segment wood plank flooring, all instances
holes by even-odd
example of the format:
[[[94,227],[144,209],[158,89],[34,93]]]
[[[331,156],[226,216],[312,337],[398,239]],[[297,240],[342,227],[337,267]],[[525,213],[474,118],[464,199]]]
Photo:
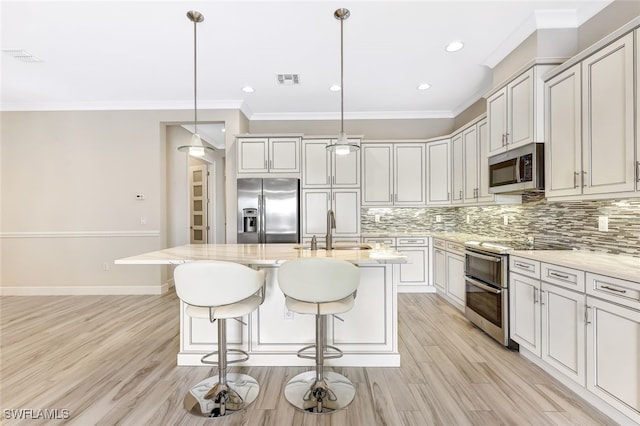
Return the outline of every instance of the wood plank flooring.
[[[0,404],[2,424],[22,424],[6,418],[6,409],[67,409],[71,418],[51,423],[81,425],[294,425],[531,425],[607,425],[616,424],[517,353],[506,350],[470,324],[455,308],[434,294],[399,294],[399,344],[402,360],[401,368],[343,368],[338,370],[350,378],[357,387],[356,400],[345,410],[325,417],[302,413],[289,405],[282,395],[282,387],[291,377],[306,369],[298,367],[255,367],[230,369],[254,376],[262,387],[255,403],[245,412],[226,418],[209,420],[192,417],[182,409],[182,398],[192,385],[217,372],[213,367],[176,367],[178,347],[178,302],[174,291],[161,296],[0,297]]]

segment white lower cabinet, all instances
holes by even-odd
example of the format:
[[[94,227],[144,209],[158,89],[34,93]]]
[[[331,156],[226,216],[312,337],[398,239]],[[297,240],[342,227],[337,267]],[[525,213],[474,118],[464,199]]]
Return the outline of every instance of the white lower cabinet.
[[[510,334],[512,339],[520,344],[521,351],[525,350],[542,360],[541,366],[554,375],[572,380],[585,390],[585,394],[594,395],[634,422],[640,423],[640,282],[631,282],[578,270],[511,256],[510,290]],[[523,265],[521,272],[531,276],[526,276],[514,272],[514,265]],[[555,283],[546,282],[547,277]],[[534,275],[541,272],[541,278]]]
[[[466,286],[464,272],[465,265],[464,250],[464,246],[460,244],[448,241],[437,239],[433,239],[433,281],[437,292],[457,308],[464,312],[466,301]]]

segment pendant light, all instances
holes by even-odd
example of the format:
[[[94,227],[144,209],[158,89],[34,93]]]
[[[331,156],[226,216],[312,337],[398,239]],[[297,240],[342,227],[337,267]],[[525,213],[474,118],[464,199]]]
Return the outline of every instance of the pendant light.
[[[345,8],[339,8],[334,13],[334,17],[340,21],[340,62],[341,66],[340,77],[341,81],[340,83],[341,105],[341,130],[335,143],[327,145],[327,150],[333,151],[338,155],[346,155],[352,152],[359,150],[359,145],[354,143],[350,143],[344,130],[344,79],[343,38],[343,26],[344,22],[350,15],[350,11]]]
[[[202,14],[196,11],[188,11],[187,16],[194,24],[194,132],[191,138],[190,144],[178,147],[178,150],[182,152],[188,152],[190,156],[200,157],[204,156],[206,151],[214,151],[213,148],[203,143],[198,133],[197,108],[197,29],[197,23],[201,22],[205,19]]]

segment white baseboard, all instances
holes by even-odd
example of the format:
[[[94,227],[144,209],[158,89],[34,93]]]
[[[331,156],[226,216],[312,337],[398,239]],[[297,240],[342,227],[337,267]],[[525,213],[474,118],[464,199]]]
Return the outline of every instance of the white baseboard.
[[[4,286],[0,287],[0,296],[53,296],[76,295],[160,295],[167,292],[171,285],[167,282],[159,286],[73,286],[51,287],[40,287],[30,286],[26,287],[8,286]]]
[[[436,293],[436,290],[434,286],[426,285],[397,285],[397,292],[400,293]]]

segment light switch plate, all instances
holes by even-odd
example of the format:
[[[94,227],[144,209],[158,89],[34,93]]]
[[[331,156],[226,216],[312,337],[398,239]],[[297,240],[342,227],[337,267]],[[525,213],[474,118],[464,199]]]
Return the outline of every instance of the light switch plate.
[[[608,216],[599,216],[598,219],[598,230],[602,232],[608,232]]]
[[[435,215],[437,216],[435,218],[436,222],[440,223],[438,222],[442,222],[442,218],[441,215]]]

